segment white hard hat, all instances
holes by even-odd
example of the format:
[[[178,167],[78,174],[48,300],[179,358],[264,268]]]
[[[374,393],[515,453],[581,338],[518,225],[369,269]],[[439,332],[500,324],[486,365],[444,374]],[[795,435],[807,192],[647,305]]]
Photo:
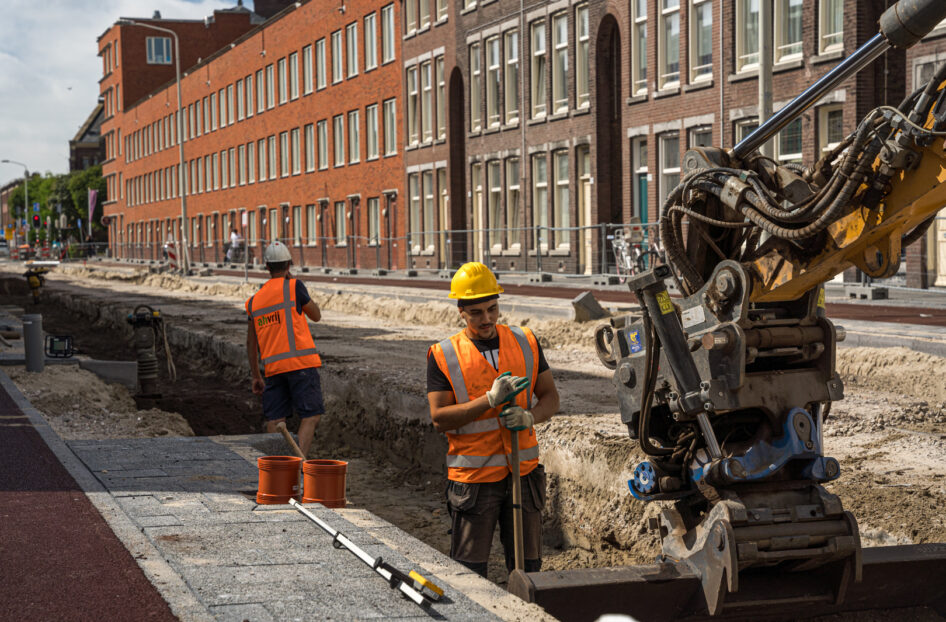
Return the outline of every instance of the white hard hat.
[[[286,245],[279,241],[273,241],[266,249],[264,253],[264,261],[267,263],[277,263],[291,261],[291,254]]]

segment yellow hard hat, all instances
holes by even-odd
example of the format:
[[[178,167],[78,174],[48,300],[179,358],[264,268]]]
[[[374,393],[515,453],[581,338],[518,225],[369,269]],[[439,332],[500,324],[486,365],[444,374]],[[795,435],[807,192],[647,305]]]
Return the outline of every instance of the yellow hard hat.
[[[469,300],[496,295],[505,291],[498,283],[494,274],[487,266],[479,262],[469,262],[460,267],[452,278],[449,299]]]

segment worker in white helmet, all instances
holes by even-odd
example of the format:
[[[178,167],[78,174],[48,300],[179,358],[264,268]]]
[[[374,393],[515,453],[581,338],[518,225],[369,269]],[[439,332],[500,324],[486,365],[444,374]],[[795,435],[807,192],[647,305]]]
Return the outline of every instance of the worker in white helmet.
[[[320,417],[325,411],[318,368],[322,365],[305,318],[318,322],[321,317],[319,305],[310,297],[302,281],[292,278],[289,269],[291,262],[290,250],[282,242],[274,241],[265,250],[264,259],[271,278],[245,304],[248,317],[247,350],[252,377],[252,391],[261,396],[267,432],[276,432],[278,423],[284,422],[294,409],[301,419],[298,436],[300,449],[306,454],[312,442]],[[260,358],[263,365],[263,373],[260,372]]]

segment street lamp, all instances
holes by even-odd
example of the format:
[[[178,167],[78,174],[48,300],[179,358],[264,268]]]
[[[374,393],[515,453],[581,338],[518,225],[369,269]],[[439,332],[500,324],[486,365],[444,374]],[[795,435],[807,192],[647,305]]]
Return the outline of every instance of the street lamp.
[[[28,215],[29,209],[28,192],[29,172],[26,164],[17,161],[6,159],[0,160],[0,162],[18,165],[23,167],[25,172],[24,179],[24,210],[27,230],[29,230],[29,220]],[[15,222],[15,217],[14,220],[14,231],[16,231]],[[28,241],[28,235],[27,237],[27,243]]]
[[[189,258],[189,251],[186,234],[188,221],[187,215],[185,186],[183,182],[183,177],[185,173],[185,165],[183,145],[184,136],[183,129],[183,120],[180,65],[179,42],[177,33],[172,30],[125,18],[121,18],[116,23],[120,25],[138,26],[166,33],[174,38],[174,49],[177,97],[177,140],[179,148],[180,171],[177,177],[179,193],[181,200],[181,210],[182,220],[181,224],[182,268],[185,275],[189,272],[190,265]]]

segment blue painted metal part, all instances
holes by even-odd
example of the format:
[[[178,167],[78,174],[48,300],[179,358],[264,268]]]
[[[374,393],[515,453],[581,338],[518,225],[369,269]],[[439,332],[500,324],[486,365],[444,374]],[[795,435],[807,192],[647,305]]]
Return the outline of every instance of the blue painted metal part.
[[[633,481],[633,487],[642,493],[647,494],[653,493],[657,486],[656,476],[656,472],[653,465],[649,461],[645,461],[638,464],[635,469]]]

